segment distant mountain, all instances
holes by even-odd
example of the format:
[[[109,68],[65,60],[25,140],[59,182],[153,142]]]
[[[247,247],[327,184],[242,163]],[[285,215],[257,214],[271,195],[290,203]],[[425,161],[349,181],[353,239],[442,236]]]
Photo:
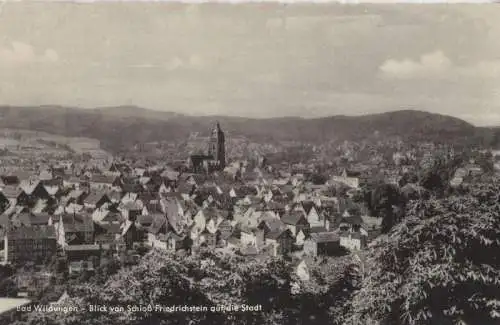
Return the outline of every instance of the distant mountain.
[[[357,140],[369,138],[380,138],[398,136],[410,141],[451,142],[465,144],[476,144],[495,139],[495,130],[486,128],[478,128],[462,120],[453,117],[419,111],[408,110],[360,116],[338,116],[310,119],[291,117],[264,119],[256,119],[221,116],[190,116],[169,112],[154,111],[133,106],[110,107],[93,109],[83,109],[55,106],[33,107],[22,107],[0,106],[0,127],[16,128],[43,131],[69,136],[81,136],[99,139],[106,149],[115,151],[133,144],[165,140],[182,140],[187,138],[192,131],[207,135],[216,119],[220,122],[224,130],[231,136],[243,136],[257,142],[276,141],[298,141],[318,143],[333,140]]]
[[[168,120],[174,117],[178,117],[183,116],[183,114],[172,112],[167,112],[161,111],[151,110],[136,106],[117,106],[113,107],[107,107],[97,108],[93,110],[100,114],[107,115],[122,117],[135,117],[151,119]]]

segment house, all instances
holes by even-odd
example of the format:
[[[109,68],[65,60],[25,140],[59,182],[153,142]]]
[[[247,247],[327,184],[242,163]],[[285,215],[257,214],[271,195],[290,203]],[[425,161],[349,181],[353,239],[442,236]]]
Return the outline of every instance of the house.
[[[84,213],[63,213],[55,224],[58,238],[58,242],[62,247],[66,247],[67,245],[90,244],[94,243],[94,223],[91,216]]]
[[[334,255],[339,252],[340,244],[340,239],[338,234],[333,232],[323,232],[319,233],[311,233],[309,237],[304,242],[303,250],[305,254],[312,256],[330,256]]]
[[[84,208],[93,209],[99,208],[106,203],[111,203],[111,201],[104,190],[99,190],[97,191],[93,191],[87,195],[83,201]]]
[[[141,206],[141,204],[136,201],[128,201],[126,202],[121,204],[118,209],[122,214],[125,219],[130,221],[134,223],[138,216],[142,214],[143,206]]]
[[[17,175],[2,175],[1,178],[2,182],[4,185],[5,186],[15,186],[19,185],[20,181],[21,181]]]
[[[88,181],[89,186],[91,190],[110,190],[115,188],[120,188],[121,184],[121,179],[119,176],[115,175],[97,174],[93,174]]]
[[[158,248],[163,249],[167,249],[166,243],[161,236],[167,234],[167,219],[165,215],[161,214],[152,214],[151,217],[151,223],[149,227],[147,227],[146,242],[149,246]],[[137,219],[142,221],[143,217],[142,216]]]
[[[17,201],[18,199],[18,204],[27,205],[33,204],[37,199],[48,199],[50,196],[46,189],[39,180],[27,180],[25,181],[21,181],[21,184],[19,186],[22,191],[20,195],[18,196]]]
[[[299,230],[295,237],[295,245],[300,248],[301,247],[305,244],[304,243],[308,236],[311,232],[311,228],[307,228],[309,229],[303,229]],[[327,231],[326,229],[323,231]]]
[[[215,248],[220,240],[220,236],[221,234],[219,230],[215,228],[210,228],[208,227],[200,233],[199,238],[199,243],[208,247]]]
[[[64,248],[65,253],[68,261],[77,261],[88,260],[94,257],[99,259],[104,251],[110,249],[110,245],[96,244],[82,244],[80,245],[69,245]],[[97,265],[94,266],[97,267]]]
[[[66,197],[66,202],[67,204],[71,203],[75,203],[80,205],[84,205],[83,204],[86,194],[84,191],[75,189],[69,192]]]
[[[302,230],[305,231],[310,227],[305,215],[303,211],[290,211],[286,213],[285,213],[281,219],[281,220],[292,233],[294,237],[295,236],[299,233],[298,232]]]
[[[56,253],[57,246],[56,233],[53,226],[20,226],[22,227],[12,228],[7,231],[4,240],[4,244],[7,260],[13,263],[18,263],[24,261],[34,261],[43,262],[43,260],[49,258]]]
[[[309,281],[310,279],[310,272],[309,267],[306,260],[305,259],[301,259],[296,265],[294,269],[295,273],[296,276],[302,281]]]
[[[286,255],[292,252],[292,246],[295,240],[294,237],[289,229],[280,229],[275,231],[269,232],[264,235],[265,241],[265,246],[271,246],[271,252],[272,256]]]
[[[142,227],[138,227],[136,222],[132,222],[128,220],[120,224],[120,233],[115,237],[121,240],[125,246],[125,247],[129,249],[133,248],[135,243],[143,243],[147,239],[146,230]]]
[[[362,249],[366,246],[366,236],[365,236],[360,233],[356,232],[341,232],[340,237],[340,245],[352,251],[358,251]]]
[[[0,213],[4,213],[2,212],[7,208],[10,203],[10,201],[4,194],[0,189]]]
[[[257,247],[257,234],[256,236],[257,229],[244,226],[241,226],[239,230],[240,230],[240,243],[242,247],[250,246]]]
[[[331,181],[340,183],[352,188],[358,188],[360,184],[359,173],[352,171],[348,171],[347,169],[343,169],[343,170],[341,174],[337,176],[335,175],[331,177]],[[332,182],[328,182],[329,184]]]
[[[83,181],[81,178],[73,175],[69,175],[71,176],[65,176],[67,177],[63,178],[63,187],[68,188],[70,188],[79,189],[81,184]]]
[[[70,276],[74,276],[86,271],[89,272],[93,272],[95,269],[92,262],[87,260],[82,260],[78,261],[74,261],[70,262],[68,268]]]
[[[34,273],[28,274],[19,274],[15,276],[15,280],[18,290],[18,295],[26,294],[26,296],[35,298],[39,296],[46,288],[50,286],[53,278],[54,277],[52,273],[40,271],[41,272],[35,271]]]
[[[11,201],[14,200],[17,202],[23,203],[22,200],[21,195],[23,191],[19,186],[15,185],[6,185],[2,190],[2,195],[3,193],[4,197]]]
[[[456,176],[452,178],[449,183],[450,183],[450,186],[456,188],[454,187],[458,187],[464,182],[464,178],[460,177],[456,177]]]
[[[31,226],[52,225],[53,221],[52,216],[47,213],[45,213],[23,212],[13,217],[11,221],[14,225],[23,226]]]
[[[188,251],[191,247],[190,240],[189,236],[183,235],[179,235],[172,231],[170,231],[160,237],[160,241],[164,242],[165,244],[165,249],[169,251],[174,252],[183,249],[188,249]]]
[[[312,206],[309,211],[308,215],[307,216],[307,221],[311,228],[312,227],[323,227],[327,229],[331,228],[330,227],[330,221],[322,215],[321,216],[318,212],[318,208],[314,206]]]
[[[118,223],[94,223],[94,240],[96,244],[115,244],[122,233],[123,229],[122,228],[122,224]]]

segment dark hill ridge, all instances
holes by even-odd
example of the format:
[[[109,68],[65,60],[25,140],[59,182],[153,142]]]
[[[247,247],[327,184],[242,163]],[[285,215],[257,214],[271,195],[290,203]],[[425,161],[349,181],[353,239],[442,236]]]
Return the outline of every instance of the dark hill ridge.
[[[309,119],[294,117],[260,119],[220,116],[190,116],[169,112],[154,111],[132,106],[112,107],[92,109],[84,109],[55,106],[33,107],[22,107],[0,106],[0,127],[36,130],[71,136],[83,136],[99,139],[106,149],[113,151],[137,143],[166,140],[181,140],[187,138],[192,131],[207,135],[215,120],[219,120],[223,127],[229,134],[244,136],[256,142],[273,141],[285,141],[323,142],[333,140],[356,140],[372,138],[376,135],[380,138],[398,136],[411,141],[421,140],[439,142],[453,142],[457,143],[482,142],[486,138],[492,138],[490,129],[476,127],[462,120],[453,117],[419,111],[407,110],[360,116],[337,116]]]

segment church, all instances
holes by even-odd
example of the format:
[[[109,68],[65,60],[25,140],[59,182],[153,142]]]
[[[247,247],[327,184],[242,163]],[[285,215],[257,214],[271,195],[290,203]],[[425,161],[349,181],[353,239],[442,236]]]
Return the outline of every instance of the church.
[[[220,171],[224,169],[226,165],[225,150],[225,137],[224,133],[221,128],[219,122],[217,122],[211,133],[208,142],[208,148],[206,154],[198,154],[190,156],[190,165],[192,172],[197,173]]]

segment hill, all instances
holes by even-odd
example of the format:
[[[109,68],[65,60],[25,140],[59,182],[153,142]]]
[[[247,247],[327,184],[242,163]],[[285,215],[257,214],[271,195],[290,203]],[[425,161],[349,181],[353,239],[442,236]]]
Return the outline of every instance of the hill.
[[[141,143],[166,140],[182,140],[188,137],[191,132],[199,132],[203,135],[207,135],[215,120],[219,121],[230,136],[243,136],[257,142],[276,141],[297,141],[317,143],[335,140],[357,140],[371,138],[383,139],[387,137],[399,136],[405,140],[414,141],[452,142],[462,144],[490,142],[495,138],[493,129],[479,128],[459,119],[453,117],[419,111],[408,110],[360,116],[337,116],[309,119],[294,117],[260,119],[220,116],[190,116],[169,112],[154,111],[132,106],[112,107],[92,109],[71,108],[58,106],[24,107],[0,106],[0,127],[43,131],[67,136],[88,137],[100,140],[104,148],[115,151],[137,143]]]

